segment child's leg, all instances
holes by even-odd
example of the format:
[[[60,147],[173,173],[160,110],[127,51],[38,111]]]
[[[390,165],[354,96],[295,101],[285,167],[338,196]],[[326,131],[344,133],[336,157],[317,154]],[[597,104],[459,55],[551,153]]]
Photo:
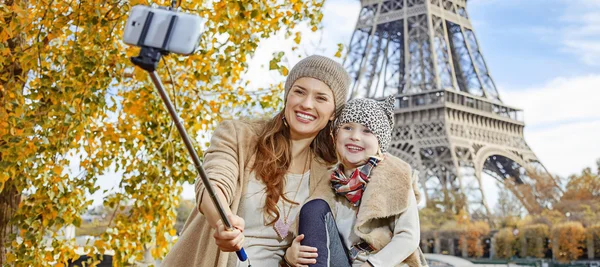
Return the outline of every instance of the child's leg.
[[[304,238],[301,242],[302,245],[316,247],[318,255],[316,264],[310,265],[314,267],[343,266],[351,266],[344,245],[337,228],[336,223],[328,204],[324,200],[316,199],[308,202],[301,208],[299,220],[299,234],[304,234]]]

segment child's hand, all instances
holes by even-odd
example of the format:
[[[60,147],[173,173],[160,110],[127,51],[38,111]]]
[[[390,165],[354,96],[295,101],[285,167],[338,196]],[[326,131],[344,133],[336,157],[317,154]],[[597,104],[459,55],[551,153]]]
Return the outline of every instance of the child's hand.
[[[285,257],[285,261],[289,264],[295,267],[307,267],[307,264],[315,264],[317,256],[318,256],[317,252],[317,248],[308,246],[301,245],[301,241],[302,241],[304,237],[303,233],[294,239],[292,245],[286,250]]]

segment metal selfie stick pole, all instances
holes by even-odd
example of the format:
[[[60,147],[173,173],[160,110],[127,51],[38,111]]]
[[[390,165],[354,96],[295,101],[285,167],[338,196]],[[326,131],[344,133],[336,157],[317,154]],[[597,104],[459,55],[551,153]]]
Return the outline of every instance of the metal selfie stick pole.
[[[212,201],[218,211],[221,218],[228,230],[233,230],[234,228],[224,211],[219,199],[216,194],[214,189],[203,168],[200,160],[183,125],[181,120],[171,102],[165,90],[159,77],[155,71],[162,55],[166,53],[165,47],[158,49],[142,45],[145,38],[152,19],[152,14],[150,13],[147,18],[143,28],[142,33],[137,45],[142,47],[138,56],[131,58],[132,63],[140,67],[148,72],[170,115],[174,122],[179,133],[182,138],[185,145]],[[242,248],[236,252],[238,258],[241,262],[248,260],[245,250]],[[177,17],[174,15],[167,31],[167,37],[172,30]],[[165,41],[163,46],[166,46],[167,41]]]
[[[199,174],[212,201],[218,211],[221,218],[226,227],[230,230],[233,230],[234,228],[224,211],[219,199],[216,194],[214,189],[206,174],[199,158],[182,123],[181,119],[178,115],[170,100],[155,70],[162,53],[157,49],[146,47],[142,47],[139,57],[131,57],[132,63],[140,67],[148,72],[170,115],[174,122],[179,133],[182,138],[185,145]],[[240,261],[245,261],[248,259],[243,247],[239,251],[235,251]]]

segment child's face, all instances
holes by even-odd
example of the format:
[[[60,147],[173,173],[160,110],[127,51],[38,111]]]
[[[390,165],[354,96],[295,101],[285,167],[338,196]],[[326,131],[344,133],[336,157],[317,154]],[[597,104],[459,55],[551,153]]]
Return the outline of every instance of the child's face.
[[[355,123],[347,123],[342,125],[341,125],[337,133],[336,140],[336,148],[342,164],[348,169],[358,167],[366,163],[369,158],[376,155],[379,149],[378,141],[375,135],[366,127],[361,124]]]

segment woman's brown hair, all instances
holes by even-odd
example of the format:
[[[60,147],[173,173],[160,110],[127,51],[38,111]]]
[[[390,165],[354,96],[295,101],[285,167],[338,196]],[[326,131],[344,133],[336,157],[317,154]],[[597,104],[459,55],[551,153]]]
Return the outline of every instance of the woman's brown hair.
[[[290,131],[288,127],[284,122],[283,117],[284,111],[282,111],[264,125],[265,126],[258,139],[256,158],[253,168],[255,175],[266,185],[266,198],[264,211],[274,218],[267,224],[272,224],[280,218],[280,214],[277,205],[280,197],[290,203],[299,204],[285,197],[284,192],[285,181],[284,180],[285,175],[291,163],[291,146]],[[325,127],[320,131],[312,142],[310,148],[312,153],[324,160],[328,164],[334,164],[336,160],[334,145],[331,135],[332,121],[329,121]]]

